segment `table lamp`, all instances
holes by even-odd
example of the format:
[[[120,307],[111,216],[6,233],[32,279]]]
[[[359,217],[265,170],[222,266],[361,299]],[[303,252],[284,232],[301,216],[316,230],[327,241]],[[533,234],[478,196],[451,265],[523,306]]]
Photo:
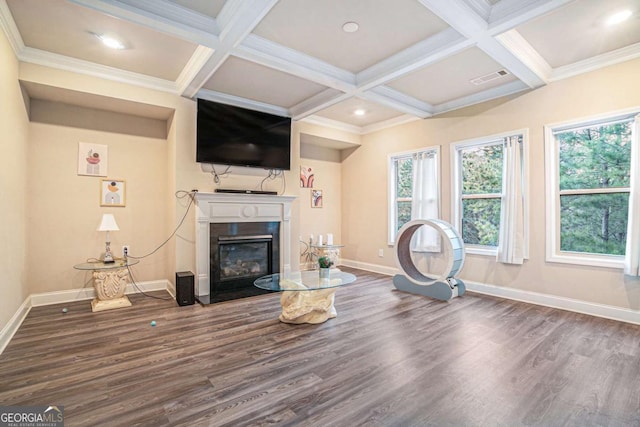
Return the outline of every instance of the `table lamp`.
[[[119,228],[116,222],[113,214],[103,214],[102,221],[96,231],[106,231],[106,248],[104,257],[103,261],[105,264],[110,263],[115,263],[114,259],[110,249],[110,240],[109,231],[119,231]]]

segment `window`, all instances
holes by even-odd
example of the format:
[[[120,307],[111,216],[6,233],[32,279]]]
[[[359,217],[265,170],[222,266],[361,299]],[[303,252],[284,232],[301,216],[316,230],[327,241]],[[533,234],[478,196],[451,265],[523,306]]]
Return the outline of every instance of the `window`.
[[[494,255],[498,253],[501,233],[510,241],[511,235],[505,233],[506,226],[501,232],[501,224],[513,216],[505,214],[506,188],[513,192],[512,186],[505,186],[505,173],[518,173],[518,192],[521,205],[519,209],[519,225],[521,229],[518,246],[521,251],[520,257],[526,257],[525,242],[527,233],[525,217],[526,215],[526,183],[525,150],[524,139],[527,131],[523,131],[455,143],[453,147],[452,165],[454,190],[453,199],[453,218],[454,226],[460,232],[468,253]],[[517,160],[518,168],[514,171],[507,169],[506,149],[511,143],[518,152]]]
[[[548,207],[547,212],[547,261],[611,267],[622,267],[625,253],[629,213],[629,197],[631,189],[631,152],[633,141],[634,114],[626,114],[546,127],[546,163]]]
[[[389,156],[389,215],[388,236],[389,244],[393,245],[398,231],[401,227],[412,219],[412,210],[415,210],[414,183],[414,175],[427,173],[430,178],[428,180],[433,189],[432,193],[434,193],[432,202],[436,207],[439,203],[438,190],[438,170],[439,146],[429,149],[393,154]],[[424,168],[417,164],[420,157],[429,159]]]

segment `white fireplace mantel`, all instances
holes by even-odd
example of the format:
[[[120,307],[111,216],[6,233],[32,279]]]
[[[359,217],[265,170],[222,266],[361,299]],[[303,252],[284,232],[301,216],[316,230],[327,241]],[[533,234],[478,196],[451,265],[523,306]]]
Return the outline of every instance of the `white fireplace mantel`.
[[[285,196],[254,194],[204,193],[198,192],[196,196],[196,279],[195,292],[197,296],[208,296],[210,292],[210,223],[246,222],[280,222],[280,272],[290,271],[291,259],[291,205],[296,196]]]

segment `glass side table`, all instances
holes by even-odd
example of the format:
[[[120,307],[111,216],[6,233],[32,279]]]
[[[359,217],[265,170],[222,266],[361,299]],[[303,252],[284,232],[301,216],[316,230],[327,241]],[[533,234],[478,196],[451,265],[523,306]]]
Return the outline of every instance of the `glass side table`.
[[[129,274],[128,267],[139,263],[139,260],[134,260],[130,259],[125,261],[120,259],[112,263],[104,263],[100,261],[94,262],[87,262],[74,265],[74,268],[78,270],[93,271],[94,286],[97,297],[91,301],[92,311],[95,312],[131,306],[131,302],[125,294],[126,288],[129,283]]]

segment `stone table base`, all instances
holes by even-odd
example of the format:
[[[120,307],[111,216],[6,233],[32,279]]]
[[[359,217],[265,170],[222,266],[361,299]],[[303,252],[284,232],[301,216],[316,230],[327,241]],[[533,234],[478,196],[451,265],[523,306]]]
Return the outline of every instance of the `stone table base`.
[[[299,324],[304,323],[316,324],[324,322],[330,318],[335,318],[337,314],[334,304],[335,292],[335,288],[306,291],[286,291],[282,292],[281,299],[282,312],[278,319],[285,323]],[[300,285],[302,290],[304,286]]]
[[[93,312],[125,307],[131,306],[131,302],[125,295],[126,287],[128,283],[129,272],[127,268],[104,270],[97,270],[93,272],[94,281],[94,285],[97,297],[91,303]]]

